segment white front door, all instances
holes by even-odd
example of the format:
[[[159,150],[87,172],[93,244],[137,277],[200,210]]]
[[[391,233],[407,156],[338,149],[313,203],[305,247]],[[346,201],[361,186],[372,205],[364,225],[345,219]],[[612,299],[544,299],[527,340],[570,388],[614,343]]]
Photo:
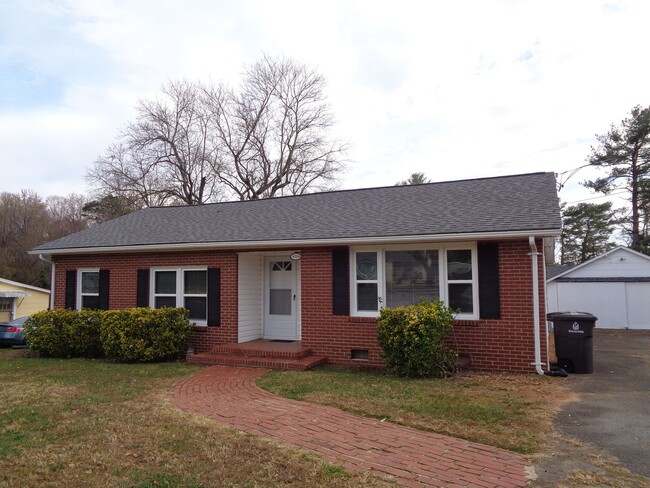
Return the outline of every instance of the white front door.
[[[288,257],[265,257],[265,278],[266,284],[265,289],[264,338],[268,339],[289,340],[298,340],[297,303],[298,299],[297,286],[297,271],[298,263]]]

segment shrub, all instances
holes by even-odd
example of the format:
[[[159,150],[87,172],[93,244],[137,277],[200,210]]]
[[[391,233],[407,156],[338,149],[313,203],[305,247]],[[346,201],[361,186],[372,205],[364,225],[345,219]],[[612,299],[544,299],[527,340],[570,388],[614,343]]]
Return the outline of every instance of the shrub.
[[[77,357],[96,358],[104,356],[100,338],[101,312],[90,310],[75,311],[64,309],[56,309],[51,311],[43,311],[32,315],[25,325],[26,339],[30,349],[46,357],[68,358]]]
[[[189,338],[191,331],[188,325],[188,312],[182,308],[166,308],[155,310],[144,308],[107,311],[103,312],[101,331],[101,340],[106,357],[124,362],[149,362],[183,358],[186,352]]]
[[[447,345],[444,340],[453,327],[453,312],[439,300],[435,302],[424,302],[412,306],[382,309],[378,321],[378,341],[384,353],[384,362],[388,370],[398,375],[416,377],[434,376],[441,377],[449,375],[454,370],[457,357],[457,351]]]
[[[147,362],[183,358],[186,352],[190,332],[187,310],[180,308],[168,308],[157,310],[141,308],[110,311],[84,310],[80,311],[61,309],[40,312],[32,316],[25,325],[27,342],[30,349],[46,357],[69,358],[77,357],[92,358],[104,357],[124,362]]]

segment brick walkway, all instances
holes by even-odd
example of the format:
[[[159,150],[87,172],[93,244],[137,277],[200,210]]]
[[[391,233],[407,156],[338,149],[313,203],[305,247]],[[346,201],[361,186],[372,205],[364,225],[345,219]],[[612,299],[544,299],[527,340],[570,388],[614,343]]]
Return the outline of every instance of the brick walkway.
[[[178,382],[172,394],[174,403],[181,409],[206,416],[247,433],[268,438],[321,454],[323,458],[351,470],[371,471],[377,474],[393,476],[401,486],[483,487],[519,487],[526,486],[525,461],[517,454],[491,447],[359,416],[333,408],[278,397],[257,387],[254,382],[267,371],[259,369],[217,366],[202,370]]]

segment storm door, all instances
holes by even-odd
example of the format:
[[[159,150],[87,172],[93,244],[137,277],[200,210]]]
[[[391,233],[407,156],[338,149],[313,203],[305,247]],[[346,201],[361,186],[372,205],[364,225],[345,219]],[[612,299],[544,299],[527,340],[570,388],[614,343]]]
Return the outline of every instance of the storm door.
[[[264,338],[280,340],[298,340],[297,313],[297,261],[293,261],[288,257],[266,257],[265,262],[265,289]]]

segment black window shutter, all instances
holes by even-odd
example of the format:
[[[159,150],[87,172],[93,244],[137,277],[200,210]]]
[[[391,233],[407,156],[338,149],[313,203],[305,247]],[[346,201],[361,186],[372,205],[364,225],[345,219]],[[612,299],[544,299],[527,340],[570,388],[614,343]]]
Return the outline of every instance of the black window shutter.
[[[65,308],[67,309],[76,310],[76,299],[77,293],[76,289],[77,281],[77,269],[67,270],[65,282],[66,284],[65,293]]]
[[[208,305],[207,318],[208,326],[221,326],[221,283],[220,268],[208,268],[208,297]]]
[[[137,278],[136,301],[136,307],[144,308],[150,306],[149,299],[150,275],[150,269],[137,269]]]
[[[348,248],[336,248],[332,250],[332,265],[333,315],[349,315],[350,311],[350,298],[349,281],[350,277],[349,262],[349,252]]]
[[[499,280],[498,243],[488,242],[490,243],[479,243],[477,248],[478,254],[478,273],[480,318],[485,319],[498,319],[501,317],[500,310],[500,287]]]
[[[99,272],[99,310],[109,310],[109,281],[110,271],[107,269],[101,269]]]

